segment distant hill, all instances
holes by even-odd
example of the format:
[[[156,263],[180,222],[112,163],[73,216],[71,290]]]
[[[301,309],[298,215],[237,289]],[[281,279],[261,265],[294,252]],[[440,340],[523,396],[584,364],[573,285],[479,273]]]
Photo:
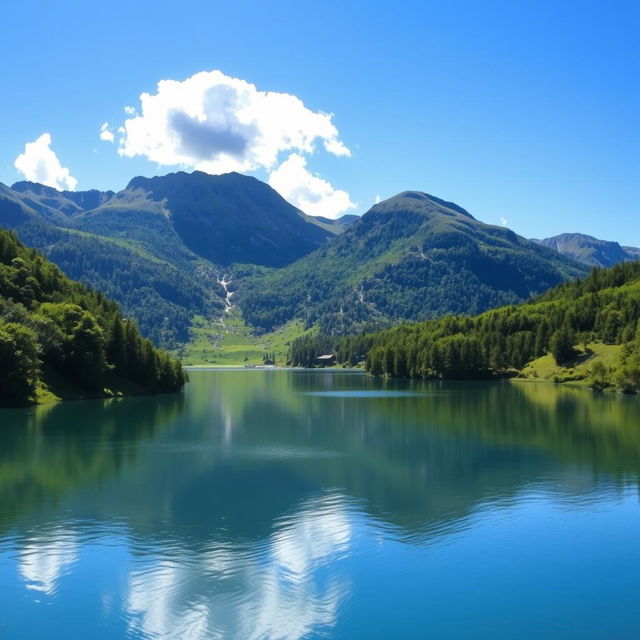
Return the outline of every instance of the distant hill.
[[[336,221],[308,216],[285,201],[269,186],[253,178],[234,173],[217,176],[196,172],[189,174],[180,172],[157,178],[134,178],[124,190],[117,193],[93,191],[77,192],[61,191],[32,182],[18,182],[10,188],[0,184],[0,225],[17,231],[24,242],[42,251],[70,276],[102,291],[120,303],[125,311],[136,318],[144,334],[160,345],[171,347],[188,340],[188,331],[196,314],[206,317],[222,312],[226,293],[219,283],[225,270],[231,263],[247,263],[269,267],[286,265],[321,245],[348,225],[349,216]]]
[[[246,322],[267,331],[297,316],[310,324],[319,324],[322,332],[340,334],[370,326],[405,320],[420,320],[448,313],[477,313],[493,307],[520,302],[567,279],[584,275],[588,269],[573,260],[519,236],[504,227],[483,224],[458,205],[421,192],[408,191],[377,204],[327,244],[287,267],[248,281],[239,294],[239,300]]]
[[[365,367],[371,374],[398,377],[466,379],[514,377],[583,384],[599,390],[610,386],[627,393],[640,393],[640,262],[626,262],[607,269],[595,268],[586,278],[563,283],[529,302],[490,310],[476,316],[447,316],[421,323],[405,323],[377,332],[339,337],[315,333],[303,335],[292,342],[287,359],[295,366],[315,366],[320,354],[333,353],[339,363],[352,366],[365,360]]]
[[[0,406],[17,406],[33,403],[40,396],[79,397],[119,394],[176,391],[184,385],[184,377],[180,363],[154,348],[149,340],[142,339],[134,322],[123,318],[117,305],[103,295],[67,278],[58,268],[35,251],[24,247],[11,232],[0,229]]]
[[[618,263],[640,259],[640,248],[625,247],[616,242],[601,240],[591,236],[579,233],[565,233],[552,237],[533,241],[574,259],[589,266],[610,267]]]

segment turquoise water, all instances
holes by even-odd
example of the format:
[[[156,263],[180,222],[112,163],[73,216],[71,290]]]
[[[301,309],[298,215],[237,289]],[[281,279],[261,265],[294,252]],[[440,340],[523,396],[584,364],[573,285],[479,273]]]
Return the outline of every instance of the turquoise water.
[[[540,384],[381,382],[353,372],[253,370],[195,371],[184,395],[70,403],[0,412],[0,638],[119,638],[640,638],[640,400]]]

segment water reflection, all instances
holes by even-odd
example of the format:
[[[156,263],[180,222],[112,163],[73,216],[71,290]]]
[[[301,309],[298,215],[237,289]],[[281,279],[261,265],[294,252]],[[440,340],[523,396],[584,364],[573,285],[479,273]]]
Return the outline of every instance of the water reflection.
[[[126,602],[129,632],[137,636],[194,638],[273,638],[292,639],[305,637],[310,631],[335,625],[340,604],[348,595],[349,581],[339,573],[339,559],[348,553],[350,538],[349,516],[342,497],[334,495],[321,497],[302,506],[300,510],[279,522],[265,544],[245,550],[226,545],[214,545],[198,556],[180,557],[179,562],[161,559],[133,571],[130,577]],[[316,571],[326,569],[326,574],[319,578]]]
[[[424,554],[413,560],[416,567],[444,544],[474,544],[482,529],[497,531],[518,514],[556,513],[560,522],[587,514],[593,523],[613,505],[626,505],[630,495],[637,502],[640,459],[639,400],[539,384],[450,384],[373,380],[362,375],[327,372],[230,371],[194,373],[185,395],[106,402],[80,402],[2,413],[0,475],[0,628],[16,638],[26,619],[25,635],[48,624],[52,635],[105,637],[296,638],[333,633],[347,612],[361,612],[372,606],[357,599],[369,586],[360,574],[380,569],[376,585],[398,588],[393,568],[416,549]],[[504,545],[517,563],[531,551],[515,538]],[[77,635],[64,632],[64,618],[73,612],[84,620]],[[407,598],[418,597],[430,584],[427,569]],[[55,605],[49,610],[33,608],[42,594]],[[612,542],[595,539],[591,548],[604,549]],[[611,545],[626,550],[623,539]]]
[[[27,589],[36,590],[48,595],[54,595],[59,580],[62,576],[78,558],[78,544],[74,536],[67,535],[63,530],[55,530],[43,538],[35,538],[26,543],[20,551],[18,562],[20,573],[25,582]]]

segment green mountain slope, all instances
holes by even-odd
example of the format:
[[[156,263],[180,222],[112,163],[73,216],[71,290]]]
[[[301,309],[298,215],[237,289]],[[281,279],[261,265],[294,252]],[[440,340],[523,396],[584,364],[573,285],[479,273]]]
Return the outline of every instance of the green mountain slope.
[[[270,330],[294,317],[303,318],[309,325],[318,323],[323,333],[347,333],[372,324],[381,324],[402,320],[420,320],[448,313],[477,313],[490,308],[522,301],[563,281],[586,273],[585,267],[551,250],[524,239],[506,228],[484,224],[456,205],[420,192],[404,192],[375,206],[341,234],[322,247],[293,264],[280,270],[248,280],[238,294],[245,321],[264,330]]]
[[[159,345],[173,348],[187,341],[194,316],[212,317],[224,310],[226,293],[220,283],[230,262],[244,262],[267,266],[285,265],[315,248],[348,226],[351,216],[335,221],[311,218],[289,204],[267,185],[255,179],[237,174],[212,176],[199,172],[188,174],[181,172],[151,179],[135,178],[122,192],[62,192],[36,183],[20,182],[9,188],[0,184],[0,225],[15,230],[25,243],[42,251],[67,274],[113,297],[127,313],[135,318],[144,334]]]
[[[339,362],[354,365],[366,355],[366,367],[372,374],[399,377],[482,378],[511,376],[519,371],[522,377],[562,381],[585,380],[593,387],[615,386],[621,390],[631,392],[640,390],[640,262],[618,264],[607,271],[596,267],[586,279],[561,284],[533,302],[491,310],[477,316],[448,316],[423,323],[407,324],[371,334],[338,338],[320,335],[308,335],[293,342],[288,356],[293,365],[314,365],[320,353],[334,353]]]
[[[142,339],[134,322],[123,318],[116,304],[103,295],[67,278],[58,268],[32,249],[26,249],[11,232],[0,229],[0,405],[20,405],[34,402],[39,388],[74,396],[110,394],[106,390],[125,392],[153,392],[176,391],[184,385],[184,377],[180,364],[152,346],[150,341]]]
[[[235,173],[214,176],[198,171],[188,174],[182,172],[154,178],[136,178],[103,208],[86,214],[79,225],[88,230],[95,226],[97,217],[110,213],[124,201],[128,202],[136,195],[136,217],[143,211],[156,211],[163,214],[171,228],[189,250],[215,264],[226,266],[235,263],[247,263],[275,267],[286,265],[303,256],[324,243],[333,233],[288,203],[271,187],[254,178]]]
[[[41,251],[69,276],[101,291],[116,300],[127,314],[135,318],[144,334],[159,345],[170,347],[187,340],[193,316],[197,314],[208,315],[220,312],[224,307],[224,289],[218,284],[217,269],[188,251],[177,238],[169,239],[159,231],[154,239],[153,226],[145,233],[145,224],[142,220],[135,234],[120,233],[116,221],[105,227],[106,236],[78,229],[83,212],[78,210],[78,202],[86,204],[109,200],[113,195],[90,192],[61,192],[32,183],[18,183],[15,190],[0,184],[0,226],[15,230],[24,243]]]
[[[621,262],[637,260],[640,256],[640,249],[632,247],[623,247],[617,242],[601,240],[584,234],[576,233],[566,233],[552,237],[534,241],[589,266],[610,267]]]

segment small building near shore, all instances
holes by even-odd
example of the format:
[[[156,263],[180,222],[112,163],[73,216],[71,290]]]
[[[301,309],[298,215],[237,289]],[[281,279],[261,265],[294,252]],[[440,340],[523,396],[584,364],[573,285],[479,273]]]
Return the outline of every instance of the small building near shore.
[[[320,366],[331,366],[336,364],[336,358],[334,354],[326,354],[316,357],[316,363]]]

